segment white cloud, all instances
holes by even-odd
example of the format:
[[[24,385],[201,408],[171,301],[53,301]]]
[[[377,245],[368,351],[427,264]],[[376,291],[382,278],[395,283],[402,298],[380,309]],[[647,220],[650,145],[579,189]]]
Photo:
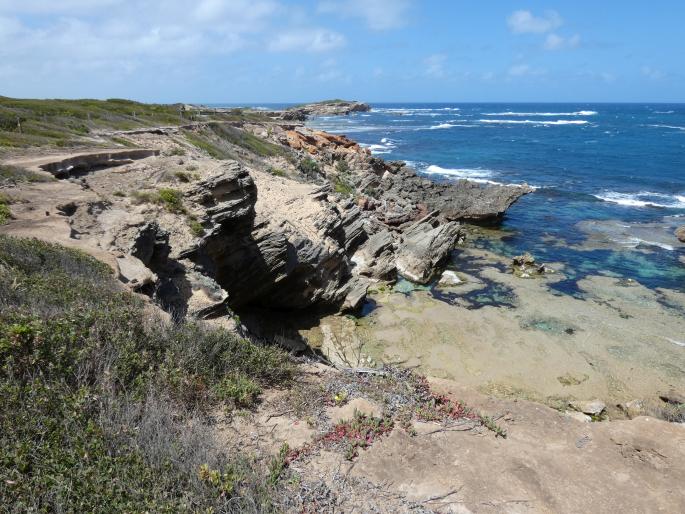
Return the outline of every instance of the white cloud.
[[[445,73],[444,65],[447,59],[447,56],[443,54],[434,54],[424,59],[425,71],[426,75],[436,78],[440,78],[444,77]]]
[[[320,3],[317,10],[322,13],[330,13],[345,17],[354,17],[363,19],[368,26],[374,30],[384,30],[402,27],[407,23],[407,15],[411,4],[411,0],[325,0]]]
[[[313,52],[326,52],[343,46],[347,43],[345,37],[339,33],[324,29],[301,29],[281,33],[276,35],[268,44],[268,50],[276,52],[300,51]]]
[[[641,74],[651,80],[658,80],[664,77],[664,73],[662,71],[653,68],[649,66],[643,66],[641,69]]]
[[[548,11],[542,16],[537,17],[527,10],[518,10],[511,14],[507,19],[507,23],[511,31],[516,34],[529,33],[546,33],[556,29],[563,24],[563,20],[559,14],[555,11]]]
[[[527,64],[518,64],[510,67],[508,71],[508,76],[511,77],[537,76],[543,75],[546,73],[545,70],[534,68]]]
[[[580,44],[581,40],[579,33],[574,35],[566,38],[559,35],[555,33],[551,33],[547,35],[544,45],[544,48],[548,50],[557,50],[577,48]]]
[[[121,0],[24,0],[20,1],[14,0],[0,0],[0,12],[11,13],[38,14],[73,13],[81,13],[90,11],[125,3]]]

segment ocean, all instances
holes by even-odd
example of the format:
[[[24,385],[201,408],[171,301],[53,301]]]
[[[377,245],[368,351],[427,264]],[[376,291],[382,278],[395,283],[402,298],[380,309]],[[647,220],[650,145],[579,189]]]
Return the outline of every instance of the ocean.
[[[675,228],[685,224],[685,105],[645,104],[400,104],[372,104],[371,112],[338,117],[318,117],[307,121],[309,126],[350,137],[386,160],[405,160],[421,174],[436,181],[469,180],[485,183],[529,184],[537,190],[523,198],[508,211],[496,237],[481,237],[469,243],[510,257],[528,250],[541,262],[562,263],[567,279],[552,286],[573,294],[577,280],[591,273],[633,279],[651,288],[666,288],[685,291],[685,246],[672,235]]]

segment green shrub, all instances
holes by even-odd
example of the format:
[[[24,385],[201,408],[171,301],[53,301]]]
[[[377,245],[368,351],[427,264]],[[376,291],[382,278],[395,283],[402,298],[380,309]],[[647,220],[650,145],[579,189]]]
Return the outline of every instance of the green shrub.
[[[191,178],[189,174],[185,172],[181,171],[177,171],[176,173],[175,171],[175,177],[181,182],[186,183],[190,182]]]
[[[320,168],[317,162],[311,158],[308,157],[301,160],[298,164],[298,168],[300,172],[309,177],[315,177],[321,174]]]
[[[7,223],[8,220],[11,219],[11,212],[7,204],[0,202],[0,225]]]
[[[126,193],[122,191],[118,190],[116,191],[114,191],[113,195],[117,197],[126,197]]]
[[[282,169],[273,167],[269,167],[266,171],[272,175],[282,177],[286,176],[286,172]]]
[[[215,388],[215,393],[219,399],[240,408],[248,408],[254,405],[261,391],[260,387],[249,377],[243,374],[235,374],[225,377]]]
[[[163,188],[157,191],[135,191],[131,193],[131,197],[134,204],[149,203],[155,203],[163,205],[170,212],[178,214],[182,214],[186,212],[186,208],[183,204],[183,192],[169,188]]]
[[[338,174],[346,174],[350,172],[350,168],[348,163],[344,160],[339,160],[336,164],[336,170]]]
[[[334,183],[334,191],[343,195],[344,196],[352,196],[355,190],[353,186],[347,181],[345,177],[337,176]]]
[[[187,223],[190,229],[192,234],[197,237],[200,237],[204,235],[204,228],[202,224],[196,219],[192,217],[187,218]]]
[[[185,208],[183,205],[182,195],[183,196],[182,192],[174,189],[167,188],[159,189],[159,200],[165,207],[169,212],[180,213],[185,212]]]

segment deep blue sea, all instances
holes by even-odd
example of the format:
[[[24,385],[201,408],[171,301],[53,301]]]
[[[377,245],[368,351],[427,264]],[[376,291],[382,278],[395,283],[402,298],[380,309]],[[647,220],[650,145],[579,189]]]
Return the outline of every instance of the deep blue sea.
[[[685,247],[673,235],[674,228],[685,223],[685,104],[372,104],[372,112],[340,117],[321,117],[308,121],[310,126],[351,137],[385,159],[409,161],[419,172],[435,180],[472,180],[484,183],[527,184],[537,187],[536,191],[522,199],[509,210],[501,227],[504,238],[488,238],[471,243],[508,255],[529,251],[542,262],[561,262],[572,279],[595,273],[634,279],[652,288],[663,287],[685,290],[685,253]]]

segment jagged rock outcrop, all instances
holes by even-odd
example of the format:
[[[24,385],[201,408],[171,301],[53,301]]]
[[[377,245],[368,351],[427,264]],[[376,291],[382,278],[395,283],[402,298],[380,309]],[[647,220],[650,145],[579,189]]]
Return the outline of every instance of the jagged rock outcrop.
[[[298,309],[315,305],[342,306],[350,293],[349,305],[356,305],[365,292],[364,286],[351,279],[350,264],[347,252],[355,249],[367,236],[362,224],[361,212],[353,202],[331,203],[323,199],[325,206],[313,213],[309,224],[316,234],[308,234],[289,223],[285,212],[256,215],[257,189],[246,168],[236,162],[226,162],[218,173],[201,182],[187,193],[186,197],[194,204],[193,213],[211,228],[196,243],[194,247],[182,252],[182,256],[192,261],[206,274],[214,278],[228,293],[228,304],[235,308],[254,303],[271,308]]]
[[[459,224],[452,221],[440,222],[437,210],[405,230],[402,236],[403,239],[397,250],[396,266],[399,274],[409,280],[423,284],[428,283],[434,275],[438,267],[448,256],[450,251],[453,250],[462,234]]]

